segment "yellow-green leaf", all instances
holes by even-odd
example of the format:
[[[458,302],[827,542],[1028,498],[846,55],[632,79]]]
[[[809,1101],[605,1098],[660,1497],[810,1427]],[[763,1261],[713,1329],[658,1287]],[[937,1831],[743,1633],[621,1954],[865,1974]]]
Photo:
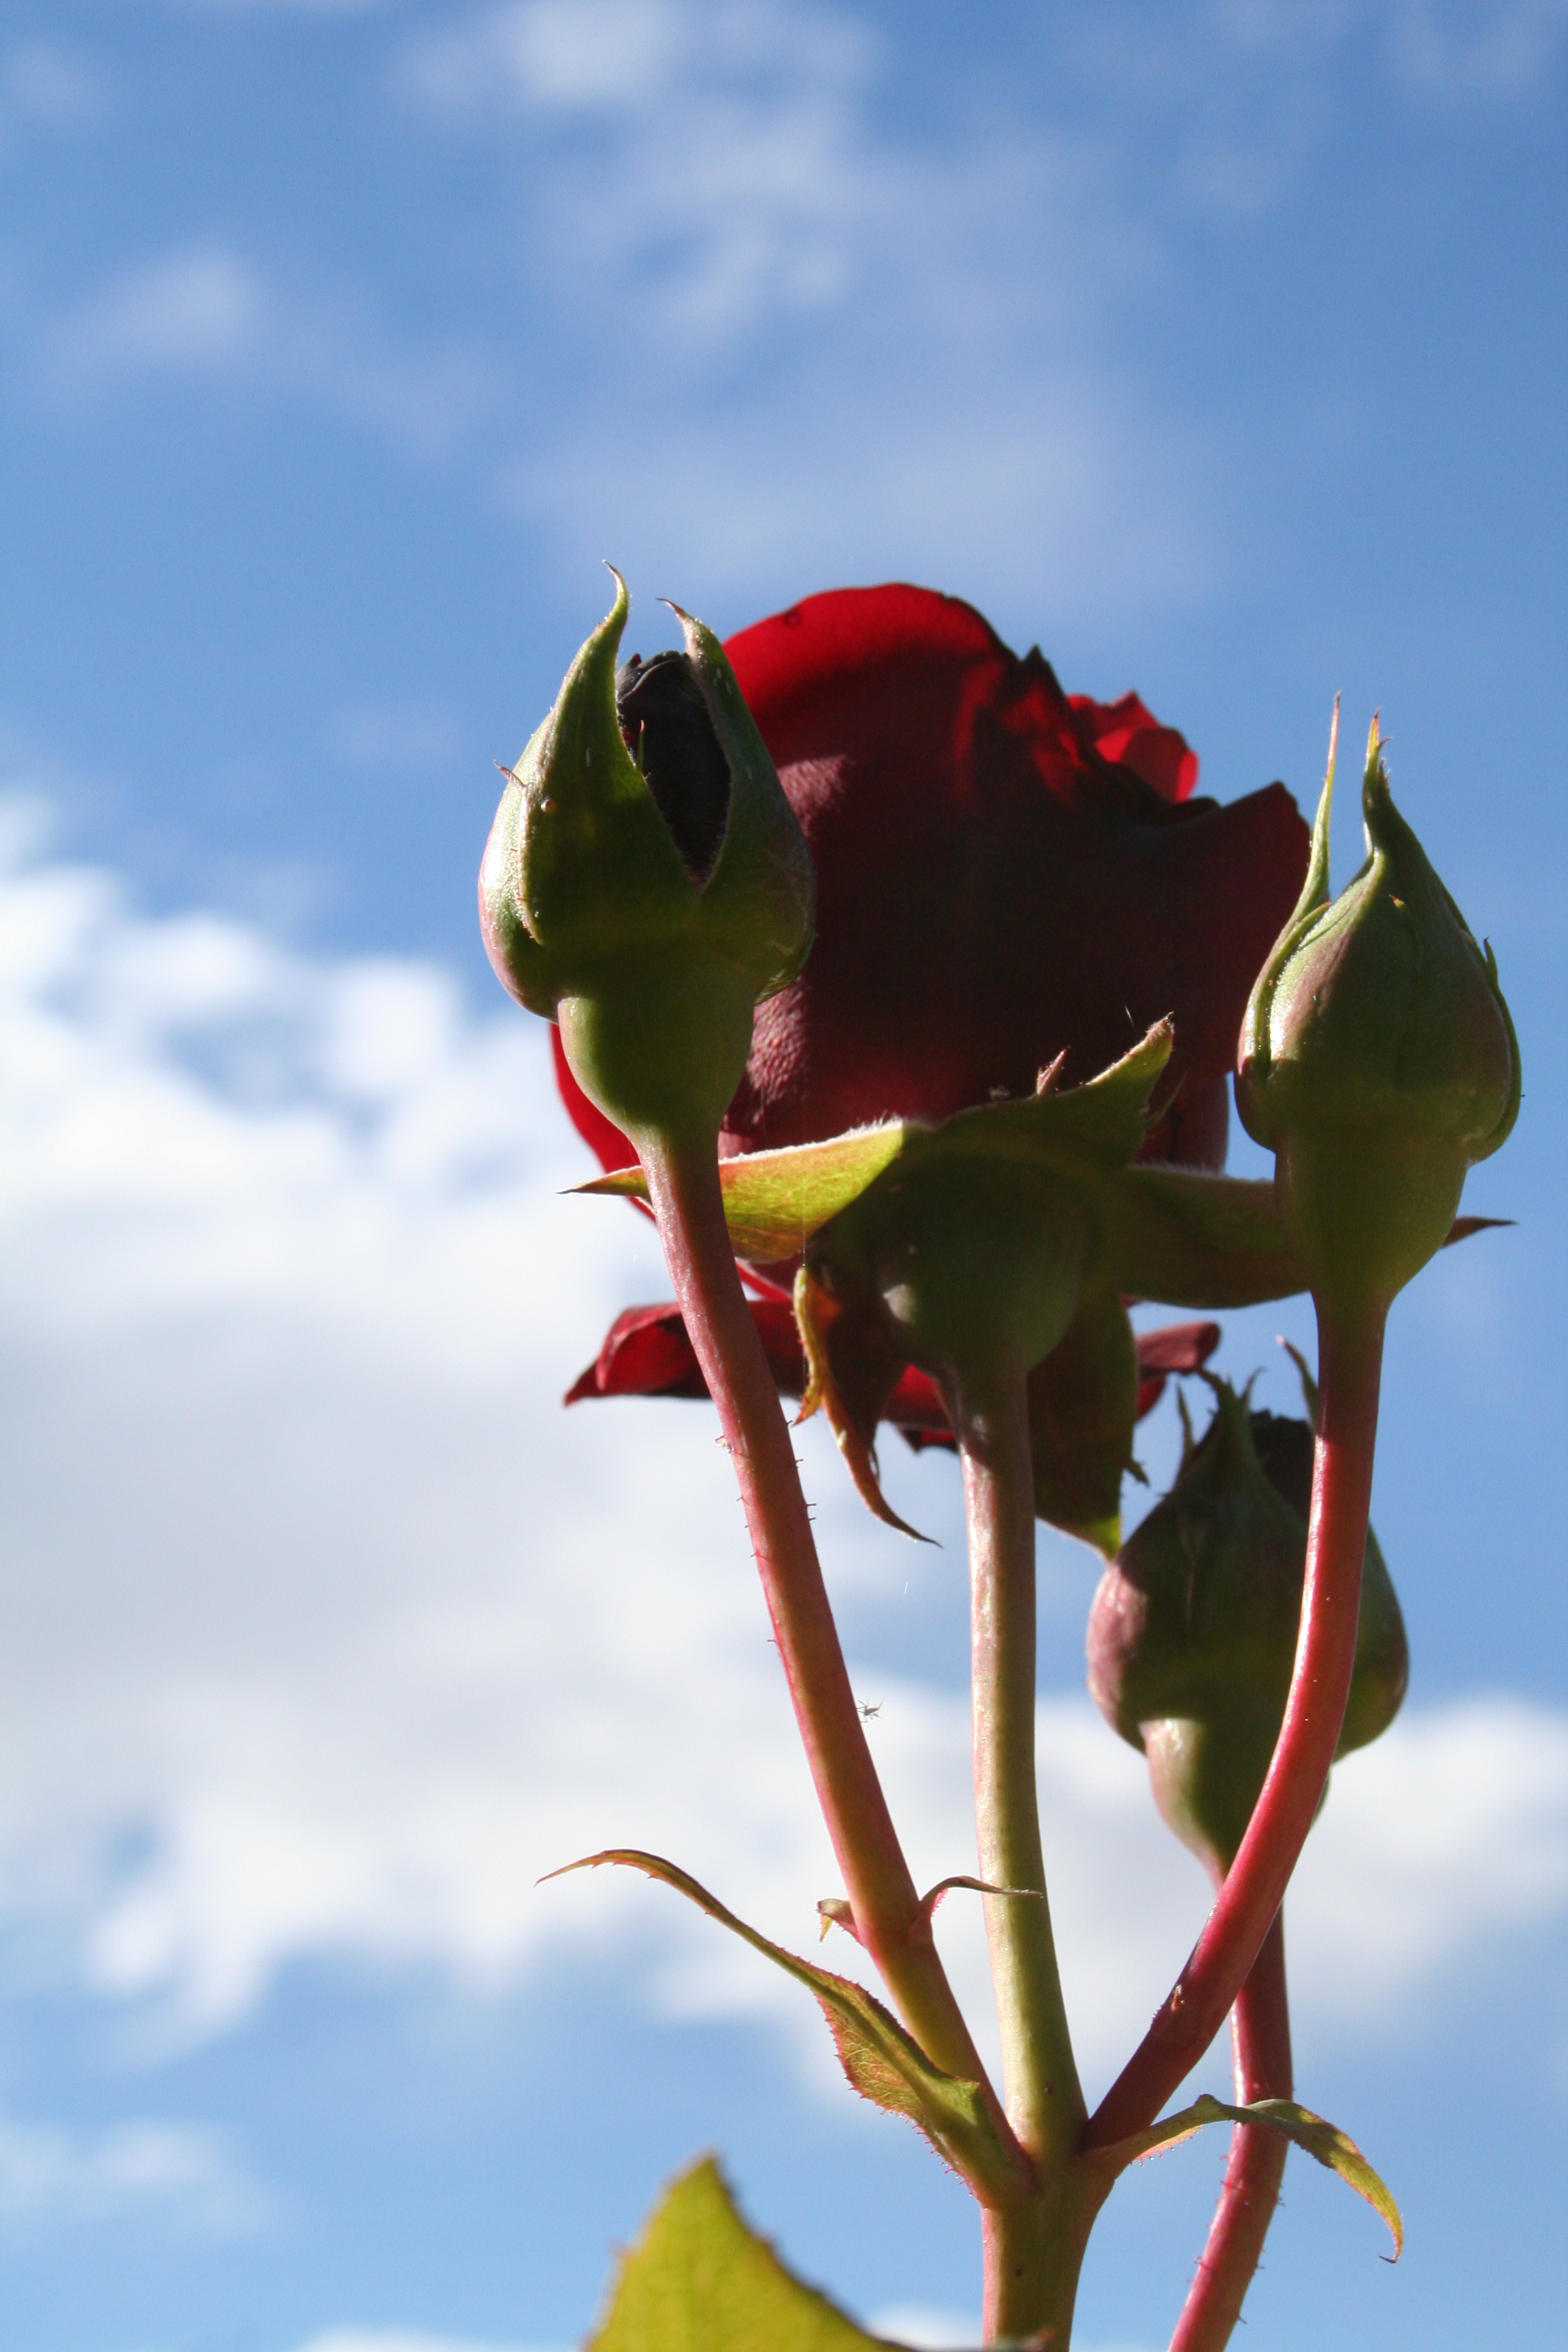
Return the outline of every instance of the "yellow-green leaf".
[[[866,2352],[877,2343],[826,2298],[791,2274],[770,2245],[747,2227],[714,2158],[706,2158],[675,2179],[650,2219],[641,2239],[622,2259],[605,2317],[584,2352]]]
[[[608,1864],[632,1867],[674,1888],[811,1990],[824,2011],[844,2070],[853,2087],[876,2105],[907,2116],[924,2133],[940,2156],[973,2186],[1016,2187],[1015,2168],[994,2130],[982,2085],[946,2074],[931,2061],[887,2008],[863,1987],[788,1952],[738,1918],[688,1874],[658,1856],[637,1849],[602,1851],[549,1875]]]
[[[816,1231],[857,1198],[897,1158],[910,1129],[902,1122],[889,1122],[807,1145],[737,1156],[719,1162],[731,1241],[737,1255],[763,1264],[795,1256]],[[590,1194],[647,1198],[647,1178],[640,1166],[609,1173],[575,1190]]]
[[[1319,2162],[1335,2172],[1378,2212],[1391,2231],[1396,2262],[1403,2249],[1403,2224],[1398,2207],[1387,2187],[1353,2141],[1335,2126],[1290,2100],[1267,2098],[1244,2106],[1230,2105],[1204,2094],[1189,2107],[1098,2152],[1096,2158],[1113,2172],[1161,2148],[1170,2147],[1209,2124],[1223,2121],[1245,2125],[1264,2125],[1280,2131]]]

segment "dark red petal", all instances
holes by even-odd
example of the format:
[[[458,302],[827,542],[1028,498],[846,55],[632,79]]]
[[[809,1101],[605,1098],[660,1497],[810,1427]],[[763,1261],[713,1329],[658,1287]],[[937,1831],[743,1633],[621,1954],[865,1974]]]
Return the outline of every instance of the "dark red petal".
[[[897,1428],[912,1452],[918,1453],[931,1447],[956,1452],[957,1441],[947,1414],[944,1399],[937,1381],[913,1365],[906,1367],[884,1408],[882,1418]]]
[[[1184,1082],[1175,1125],[1189,1123],[1200,1092],[1227,1073],[1251,982],[1295,900],[1305,867],[1308,831],[1281,787],[1228,805],[1168,797],[1183,788],[1180,739],[1156,726],[1137,698],[1073,707],[1037,652],[1019,661],[968,605],[902,585],[817,596],[731,639],[729,650],[807,840],[818,879],[818,940],[798,982],[759,1010],[752,1058],[725,1124],[730,1139],[747,1149],[811,1140],[883,1116],[939,1119],[997,1094],[1028,1094],[1039,1068],[1067,1051],[1068,1085],[1092,1076],[1167,1013],[1177,1022],[1171,1082]],[[1170,1150],[1212,1165],[1217,1117],[1211,1098],[1207,1131]],[[1096,731],[1113,718],[1125,739],[1123,764],[1104,758]]]
[[[1039,1068],[1067,1051],[1066,1083],[1081,1083],[1121,1055],[1157,1019],[1175,1016],[1172,1074],[1189,1101],[1228,1071],[1251,984],[1299,893],[1310,837],[1288,793],[1279,785],[1228,805],[1163,803],[1125,770],[1111,772],[1145,800],[1143,809],[1066,804],[1040,785],[1036,751],[997,740],[969,769],[977,805],[965,811],[941,777],[865,768],[847,758],[784,772],[818,874],[818,941],[798,982],[759,1009],[752,1057],[725,1126],[750,1149],[813,1140],[882,1117],[941,1119],[988,1097],[1029,1094]]]
[[[704,1395],[708,1392],[678,1306],[673,1303],[628,1308],[615,1319],[594,1363],[587,1368],[565,1395],[565,1403],[610,1395],[638,1394]]]
[[[1161,1118],[1149,1128],[1136,1158],[1142,1161],[1173,1163],[1218,1171],[1224,1168],[1227,1148],[1231,1083],[1228,1076],[1218,1076],[1205,1085],[1184,1085]]]
[[[929,763],[932,748],[927,730],[934,719],[946,729],[973,670],[1003,669],[1015,659],[982,616],[963,601],[904,583],[874,588],[838,590],[815,595],[734,635],[724,646],[741,688],[779,767],[858,747],[896,760],[908,749]]]
[[[884,1408],[883,1418],[907,1431],[919,1430],[940,1433],[946,1441],[952,1436],[942,1389],[931,1376],[911,1364],[904,1369]]]
[[[1163,1395],[1168,1376],[1174,1374],[1191,1374],[1205,1363],[1219,1343],[1222,1327],[1213,1321],[1194,1320],[1137,1335],[1136,1344],[1140,1378],[1138,1418],[1145,1417]]]
[[[629,1308],[616,1318],[595,1361],[566,1393],[565,1403],[614,1395],[654,1395],[701,1398],[709,1393],[679,1307],[672,1302]],[[783,1393],[798,1397],[804,1392],[806,1368],[791,1306],[773,1300],[752,1300],[747,1302],[777,1385]]]
[[[1195,786],[1199,771],[1198,758],[1177,730],[1162,726],[1135,693],[1129,692],[1109,706],[1077,694],[1068,698],[1070,708],[1087,722],[1090,739],[1102,758],[1130,767],[1166,800],[1176,803],[1190,796]]]
[[[1140,1372],[1192,1373],[1200,1369],[1215,1352],[1221,1337],[1221,1326],[1211,1320],[1193,1320],[1142,1333],[1135,1337]]]

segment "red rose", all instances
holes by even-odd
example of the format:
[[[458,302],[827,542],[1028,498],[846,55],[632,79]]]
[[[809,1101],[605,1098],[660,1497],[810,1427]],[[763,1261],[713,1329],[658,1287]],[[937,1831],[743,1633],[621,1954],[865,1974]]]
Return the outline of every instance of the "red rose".
[[[1192,797],[1197,758],[1131,693],[1110,706],[1065,694],[1038,650],[1019,660],[969,605],[912,586],[825,593],[740,633],[725,647],[804,832],[817,876],[817,940],[798,980],[758,1009],[752,1055],[720,1143],[727,1153],[813,1140],[890,1116],[936,1122],[998,1096],[1023,1097],[1059,1055],[1067,1085],[1094,1076],[1165,1013],[1175,1018],[1165,1108],[1140,1156],[1218,1168],[1225,1159],[1229,1071],[1252,982],[1296,901],[1306,868],[1310,835],[1289,795],[1277,783],[1225,806]],[[628,1309],[568,1399],[629,1393],[701,1394],[700,1377],[673,1305]],[[805,1370],[785,1290],[746,1266],[759,1329],[782,1392],[800,1395]],[[936,1382],[911,1366],[877,1412],[917,1445],[953,1442]],[[1218,1337],[1214,1325],[1188,1325],[1140,1341],[1139,1414],[1158,1399],[1163,1371],[1193,1370]],[[577,1089],[557,1045],[557,1076],[574,1120],[606,1168],[630,1164],[632,1146]],[[1099,1524],[1112,1503],[1069,1494],[1037,1452],[1037,1507],[1060,1525]],[[1124,1436],[1102,1431],[1105,1479],[1119,1484]],[[1051,1377],[1041,1366],[1033,1381],[1047,1405]]]
[[[1080,1083],[1113,1061],[1163,1014],[1175,1016],[1170,1079],[1182,1092],[1149,1155],[1221,1164],[1228,1076],[1251,984],[1295,902],[1306,867],[1309,831],[1279,784],[1224,806],[1189,797],[1198,763],[1179,735],[1158,725],[1133,695],[1108,707],[1066,695],[1037,649],[1020,661],[968,604],[908,585],[818,594],[731,637],[725,648],[803,828],[818,877],[817,940],[798,981],[759,1010],[748,1071],[726,1122],[742,1149],[795,1144],[893,1115],[938,1121],[994,1096],[1029,1094],[1040,1068],[1066,1052],[1062,1084]]]
[[[737,634],[725,647],[804,831],[818,879],[817,941],[798,981],[759,1009],[750,1065],[726,1119],[727,1150],[810,1141],[887,1116],[937,1120],[998,1095],[1029,1094],[1040,1068],[1065,1051],[1064,1084],[1088,1079],[1168,1013],[1176,1027],[1168,1082],[1180,1090],[1143,1156],[1223,1164],[1230,1066],[1251,983],[1299,895],[1310,836],[1291,798],[1279,783],[1226,805],[1191,797],[1197,758],[1131,693],[1110,706],[1065,694],[1037,649],[1019,660],[971,606],[931,591],[900,584],[823,593]],[[569,1108],[606,1166],[630,1162],[630,1147],[563,1081]]]

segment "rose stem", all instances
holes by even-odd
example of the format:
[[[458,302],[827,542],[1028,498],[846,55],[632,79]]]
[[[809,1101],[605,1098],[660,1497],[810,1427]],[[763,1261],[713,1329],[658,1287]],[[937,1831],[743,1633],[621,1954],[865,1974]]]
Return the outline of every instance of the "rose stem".
[[[1000,2026],[1008,2121],[1036,2168],[1044,2202],[985,2214],[985,2324],[988,2339],[1055,2329],[1044,2341],[1068,2344],[1079,2269],[1092,2208],[1076,2230],[1062,2189],[1086,2116],[1064,2006],[1046,1891],[1036,1769],[1036,1528],[1026,1381],[1023,1366],[993,1367],[980,1375],[971,1364],[947,1384],[962,1457],[971,1563],[973,1766],[980,1876],[993,1885],[1032,1893],[985,1897],[986,1927]]]
[[[1267,2126],[1236,2126],[1220,2197],[1206,2244],[1171,2343],[1170,2352],[1223,2352],[1241,2315],[1243,2301],[1254,2277],[1278,2200],[1289,2148],[1285,2135]],[[1231,2011],[1237,2103],[1291,2096],[1293,2084],[1282,1914],[1278,1913]]]
[[[1147,2126],[1213,2039],[1258,1956],[1317,1812],[1342,1725],[1353,1666],[1371,1492],[1385,1307],[1353,1316],[1331,1313],[1318,1302],[1320,1361],[1317,1440],[1301,1620],[1294,1669],[1279,1740],[1251,1821],[1205,1927],[1184,1968],[1142,2042],[1089,2123],[1085,2147],[1104,2146]]]
[[[732,1458],[770,1616],[815,1786],[838,1863],[859,1939],[877,1965],[909,2030],[937,2066],[985,2085],[984,2070],[947,1979],[894,1829],[847,1675],[799,1480],[793,1444],[757,1331],[745,1302],[727,1231],[715,1152],[710,1139],[636,1138],[679,1301]]]
[[[1035,1507],[1025,1379],[1021,1370],[984,1385],[964,1379],[953,1398],[962,1459],[970,1548],[974,1785],[980,1876],[994,1885],[1029,1890],[1029,1896],[986,1896],[986,1928],[1000,2021],[1007,2113],[1016,2136],[1037,2166],[1072,2155],[1086,2117],[1064,2006],[1046,1891],[1035,1757],[1037,1613]]]

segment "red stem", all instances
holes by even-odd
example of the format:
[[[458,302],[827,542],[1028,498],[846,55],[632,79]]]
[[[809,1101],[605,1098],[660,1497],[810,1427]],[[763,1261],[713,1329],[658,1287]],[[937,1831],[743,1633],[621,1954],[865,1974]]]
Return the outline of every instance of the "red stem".
[[[1223,2352],[1237,2323],[1277,2205],[1289,2144],[1282,2133],[1264,2125],[1235,2127],[1224,2183],[1206,2244],[1171,2344],[1169,2352]],[[1282,1915],[1278,1913],[1231,2011],[1237,2103],[1292,2096],[1293,2083]]]
[[[1373,1462],[1384,1314],[1381,1310],[1356,1320],[1332,1316],[1319,1303],[1320,1389],[1316,1454],[1301,1620],[1294,1671],[1279,1741],[1253,1816],[1209,1919],[1180,1977],[1139,2047],[1089,2123],[1085,2147],[1107,2145],[1147,2127],[1213,2040],[1258,1955],[1316,1814],[1340,1737],[1353,1667]]]
[[[937,2065],[989,2089],[984,2070],[942,1968],[886,1803],[848,1678],[799,1481],[793,1444],[752,1318],[747,1309],[728,1235],[715,1156],[710,1144],[646,1137],[637,1140],[676,1293],[734,1464],[769,1613],[816,1790],[840,1867],[858,1936],[880,1972],[910,2032]],[[991,2094],[999,2135],[1028,2168]]]

